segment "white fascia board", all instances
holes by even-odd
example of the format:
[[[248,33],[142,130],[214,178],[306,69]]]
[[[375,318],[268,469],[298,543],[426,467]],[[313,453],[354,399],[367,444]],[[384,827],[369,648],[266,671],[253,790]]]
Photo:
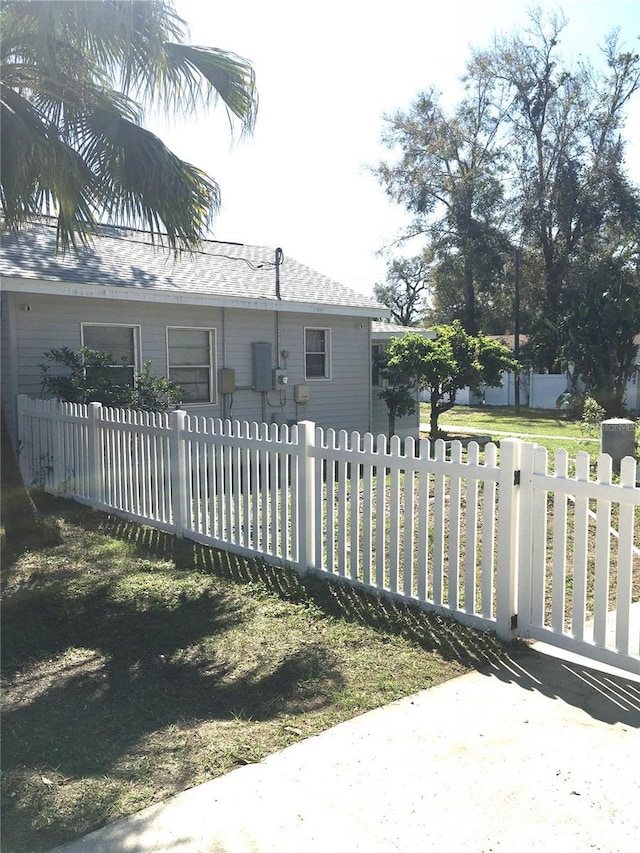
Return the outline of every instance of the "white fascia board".
[[[2,276],[1,288],[5,290],[37,295],[53,295],[70,297],[95,298],[119,301],[128,301],[208,307],[217,307],[326,315],[350,316],[377,319],[386,311],[376,306],[349,306],[327,303],[313,303],[265,298],[246,298],[181,291],[176,293],[162,290],[147,290],[139,288],[115,287],[38,279],[26,279]]]
[[[391,340],[391,339],[404,337],[409,333],[415,333],[426,339],[436,339],[436,334],[434,331],[425,329],[420,329],[412,327],[406,327],[400,330],[372,330],[372,340],[375,342]]]

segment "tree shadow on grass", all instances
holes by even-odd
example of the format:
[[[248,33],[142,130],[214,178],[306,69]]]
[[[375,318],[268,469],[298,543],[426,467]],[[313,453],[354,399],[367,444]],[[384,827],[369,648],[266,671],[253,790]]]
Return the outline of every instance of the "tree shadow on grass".
[[[270,671],[255,667],[239,675],[230,673],[224,664],[191,664],[167,662],[113,660],[104,667],[70,664],[60,672],[57,681],[29,703],[5,710],[3,756],[3,851],[31,853],[48,849],[98,828],[115,816],[149,804],[149,787],[163,798],[203,780],[201,760],[182,747],[201,724],[213,721],[263,721],[320,709],[331,700],[326,684],[338,685],[343,681],[329,651],[311,643],[287,655]],[[225,736],[234,750],[227,759],[231,766],[261,759],[252,749],[250,729],[229,737],[223,732],[210,743],[214,752],[227,750]],[[131,778],[143,789],[141,805],[121,806]],[[70,781],[69,799],[61,808],[47,798],[50,786],[66,786]],[[166,731],[174,725],[178,727],[177,735]],[[41,815],[44,811],[50,816],[43,822]]]
[[[457,662],[467,667],[479,667],[506,654],[518,655],[523,648],[520,642],[506,644],[496,638],[493,632],[476,630],[460,624],[450,617],[427,611],[419,607],[387,599],[361,586],[354,586],[335,577],[310,573],[302,577],[293,569],[269,564],[260,559],[249,559],[230,552],[175,538],[169,534],[136,525],[111,516],[104,523],[110,535],[134,543],[144,552],[170,557],[182,568],[206,571],[243,584],[259,585],[286,601],[316,607],[326,615],[371,627],[383,633],[401,636],[427,651],[439,654],[444,660]]]
[[[153,594],[153,582],[163,583],[162,570],[150,571],[148,579],[140,572],[140,589],[120,590],[121,576],[90,577],[78,572],[73,586],[73,572],[47,577],[46,585],[24,585],[6,597],[3,606],[3,667],[5,675],[3,726],[3,771],[7,780],[3,800],[4,850],[43,850],[104,823],[127,778],[127,761],[144,762],[146,751],[180,750],[180,739],[204,722],[244,720],[265,721],[318,709],[329,703],[331,688],[343,683],[333,652],[310,639],[301,641],[291,651],[267,663],[225,658],[214,642],[249,616],[229,597],[168,565],[174,598]],[[38,821],[38,796],[29,780],[54,777],[43,786],[109,777],[117,781],[101,788],[95,808],[76,805],[38,835],[28,828]],[[193,783],[194,768],[187,755],[171,767],[170,787],[174,791]],[[174,725],[179,728],[179,737],[164,735]]]
[[[298,688],[311,677],[340,681],[331,652],[310,641],[291,653],[271,669],[260,663],[237,674],[226,660],[215,660],[215,650],[190,655],[190,648],[211,635],[219,635],[244,618],[241,611],[212,590],[200,591],[195,598],[183,597],[169,608],[158,601],[141,610],[138,600],[118,601],[113,594],[116,581],[106,581],[84,595],[67,600],[64,588],[22,591],[6,600],[3,609],[3,655],[9,682],[22,700],[4,713],[5,732],[11,733],[4,746],[4,768],[17,762],[58,766],[67,776],[87,772],[87,755],[91,755],[91,772],[104,772],[140,737],[178,720],[195,722],[210,719],[232,719],[243,714],[255,720],[266,720],[281,712],[296,713],[315,700]],[[29,684],[28,670],[34,683],[38,681],[38,661],[51,665],[58,657],[60,661],[55,680],[43,690]]]

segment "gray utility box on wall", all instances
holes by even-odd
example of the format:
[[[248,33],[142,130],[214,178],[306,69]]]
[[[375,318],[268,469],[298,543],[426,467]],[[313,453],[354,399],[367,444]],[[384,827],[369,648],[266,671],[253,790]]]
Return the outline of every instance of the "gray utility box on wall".
[[[272,390],[273,375],[272,374],[272,344],[268,342],[252,342],[252,386],[254,391],[264,392]]]

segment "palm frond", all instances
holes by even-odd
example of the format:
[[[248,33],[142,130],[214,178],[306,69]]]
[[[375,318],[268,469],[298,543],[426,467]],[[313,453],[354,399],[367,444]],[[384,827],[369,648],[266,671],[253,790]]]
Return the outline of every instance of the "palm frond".
[[[219,205],[218,185],[200,170],[176,157],[157,137],[140,127],[144,107],[156,103],[164,110],[183,114],[211,105],[218,97],[226,107],[232,130],[237,119],[245,133],[253,130],[258,102],[253,68],[248,61],[223,50],[185,45],[186,25],[168,0],[5,0],[0,11],[0,79],[2,83],[2,149],[0,185],[6,225],[19,228],[44,211],[57,214],[59,243],[63,248],[87,239],[101,214],[123,223],[149,228],[155,238],[163,234],[174,249],[193,246],[204,234]]]
[[[219,207],[219,187],[208,176],[170,151],[157,136],[114,112],[102,110],[89,117],[88,122],[91,132],[81,152],[88,166],[100,179],[98,203],[112,222],[137,227],[147,224],[153,240],[164,240],[173,250],[194,248],[203,235],[203,230]]]
[[[258,100],[254,68],[250,63],[235,54],[218,49],[168,43],[166,47],[168,55],[174,60],[174,74],[181,73],[183,77],[183,86],[186,85],[190,96],[189,101],[196,106],[201,90],[202,77],[209,84],[204,93],[205,101],[219,96],[231,114],[242,121],[244,132],[252,132],[257,114]]]
[[[95,178],[77,151],[53,134],[32,105],[12,90],[1,85],[0,114],[0,194],[6,227],[15,229],[23,226],[44,213],[56,213],[58,220],[58,243],[62,248],[76,244],[76,238],[85,243],[96,230],[94,212]]]

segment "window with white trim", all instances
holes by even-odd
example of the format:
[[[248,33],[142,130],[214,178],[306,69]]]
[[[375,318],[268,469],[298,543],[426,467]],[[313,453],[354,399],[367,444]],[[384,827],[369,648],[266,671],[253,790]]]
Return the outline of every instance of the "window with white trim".
[[[305,379],[331,379],[331,330],[327,328],[317,328],[305,327],[304,333],[305,375]]]
[[[95,324],[83,323],[81,327],[82,341],[83,346],[95,351],[110,354],[113,358],[113,363],[108,367],[114,385],[129,387],[134,387],[135,372],[139,365],[139,327],[135,326],[108,324]]]
[[[215,330],[211,329],[180,327],[167,327],[167,354],[168,378],[182,389],[182,399],[184,404],[216,403],[215,362]]]

